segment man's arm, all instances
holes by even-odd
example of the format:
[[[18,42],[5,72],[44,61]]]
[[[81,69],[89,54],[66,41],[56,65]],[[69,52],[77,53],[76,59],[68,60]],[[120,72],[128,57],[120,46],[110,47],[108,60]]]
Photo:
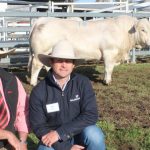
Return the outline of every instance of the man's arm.
[[[29,100],[25,91],[22,85],[22,84],[19,79],[17,79],[18,89],[18,100],[16,117],[15,124],[14,123],[16,131],[18,131],[19,140],[20,142],[21,150],[27,150],[27,137],[30,129],[29,128],[29,103],[28,105],[29,101],[27,100]]]
[[[29,125],[29,99],[22,85],[22,84],[18,78],[17,77],[18,91],[18,101],[16,114],[16,118],[14,126],[15,126],[16,131],[20,132],[20,131],[22,132],[29,133],[30,128]]]
[[[21,146],[21,150],[27,150],[27,141],[28,133],[23,132],[19,131],[21,132],[18,132],[19,136],[19,138]]]
[[[19,150],[20,148],[20,142],[18,138],[11,132],[6,130],[0,129],[0,138],[1,140],[4,139],[8,140],[9,144],[10,144],[16,149],[14,150]]]
[[[41,94],[41,89],[36,89],[38,88],[34,89],[33,89],[30,96],[29,105],[29,116],[31,128],[33,129],[33,131],[39,139],[43,138],[41,137],[47,134],[50,130],[49,126],[47,122],[47,117],[46,119],[45,113],[43,109],[43,103],[42,100],[44,99],[40,97],[44,95],[45,94]]]

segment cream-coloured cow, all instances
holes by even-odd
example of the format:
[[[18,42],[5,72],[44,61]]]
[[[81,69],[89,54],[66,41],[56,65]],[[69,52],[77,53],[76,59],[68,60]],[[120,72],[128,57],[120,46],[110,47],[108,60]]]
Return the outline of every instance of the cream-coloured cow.
[[[90,59],[96,59],[100,60],[102,57],[104,61],[105,71],[104,80],[106,84],[111,84],[111,77],[114,66],[126,58],[128,54],[131,49],[137,46],[144,47],[150,45],[150,24],[147,19],[138,20],[135,18],[128,16],[120,16],[120,17],[109,19],[89,21],[83,22],[85,21],[77,21],[65,19],[52,18],[54,19],[39,18],[34,25],[33,29],[30,35],[30,45],[32,53],[30,58],[29,65],[30,66],[32,61],[31,72],[31,78],[30,85],[36,85],[39,72],[43,66],[40,62],[38,58],[38,54],[43,53],[47,54],[51,52],[52,47],[58,42],[63,39],[66,39],[70,41],[74,47],[76,51],[76,55],[83,58]]]

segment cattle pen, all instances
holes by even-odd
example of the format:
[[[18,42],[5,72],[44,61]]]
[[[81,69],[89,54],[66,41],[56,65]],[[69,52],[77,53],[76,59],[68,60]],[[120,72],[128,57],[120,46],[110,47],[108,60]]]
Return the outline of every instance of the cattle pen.
[[[110,17],[115,17],[121,15],[128,15],[133,16],[139,18],[150,18],[150,13],[143,11],[138,11],[139,8],[143,8],[142,4],[123,2],[108,2],[86,3],[67,3],[47,2],[49,3],[43,2],[23,2],[19,1],[6,3],[6,1],[1,1],[0,4],[0,50],[6,50],[14,48],[16,49],[15,53],[14,53],[7,57],[0,60],[1,62],[1,66],[5,68],[12,67],[26,67],[28,62],[30,50],[29,49],[29,37],[33,22],[40,17],[59,17],[63,18],[68,17],[81,17],[85,21],[90,18],[95,19],[104,19]],[[145,56],[150,55],[150,49],[142,50],[133,49],[129,55],[131,56],[131,61],[135,63],[136,61],[136,56]],[[148,2],[147,4],[148,8],[150,5]],[[145,9],[145,4],[144,7]]]

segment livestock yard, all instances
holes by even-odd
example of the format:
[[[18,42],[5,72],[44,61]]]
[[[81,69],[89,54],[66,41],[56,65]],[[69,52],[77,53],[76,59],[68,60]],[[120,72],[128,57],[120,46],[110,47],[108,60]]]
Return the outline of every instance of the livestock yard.
[[[76,68],[76,71],[89,77],[93,85],[96,95],[99,114],[99,120],[98,125],[104,130],[106,137],[107,150],[150,150],[150,99],[149,95],[150,87],[150,59],[143,59],[136,64],[123,64],[115,68],[113,75],[113,81],[111,85],[107,86],[103,84],[103,73],[104,69],[102,65],[93,64],[93,63],[87,65],[83,65]],[[32,88],[29,84],[30,78],[27,78],[28,75],[25,69],[20,72],[17,70],[12,71],[21,79],[27,92],[30,94]],[[34,150],[38,141],[32,133],[28,139],[29,145],[29,150]],[[40,74],[39,81],[44,77],[46,72],[43,70]]]
[[[135,63],[123,64],[115,67],[112,76],[112,84],[107,86],[103,83],[104,69],[103,62],[99,64],[93,61],[90,61],[76,68],[76,71],[89,77],[92,83],[97,99],[99,118],[97,125],[101,127],[105,133],[107,150],[150,150],[150,85],[150,50],[137,51],[131,52],[132,56],[131,61]],[[121,0],[115,4],[114,2],[110,3],[99,3],[95,9],[95,3],[91,4],[89,9],[89,4],[83,4],[85,7],[81,9],[81,5],[72,3],[39,3],[43,5],[39,7],[36,3],[22,3],[20,12],[18,5],[16,5],[14,10],[12,3],[7,9],[0,12],[0,49],[6,50],[16,47],[16,53],[9,57],[0,60],[0,63],[5,65],[1,67],[6,67],[8,71],[14,73],[22,82],[26,91],[29,95],[33,87],[29,84],[31,77],[27,70],[27,64],[29,52],[29,32],[30,32],[33,20],[39,17],[81,17],[85,20],[88,18],[95,18],[93,19],[112,17],[122,14],[127,14],[139,18],[150,18],[149,8],[150,6],[150,1],[136,1]],[[38,140],[32,132],[28,138],[28,150],[36,150]],[[59,6],[63,6],[63,10],[68,11],[67,6],[71,6],[71,13],[66,12],[58,13],[54,11],[61,11]],[[42,70],[37,80],[42,80],[46,74],[46,70]],[[47,12],[36,12],[36,10],[45,10],[45,8],[50,10]],[[75,13],[75,11],[79,11],[80,8],[84,13]],[[101,9],[97,8],[99,6],[103,6]],[[24,6],[28,9],[22,9]],[[148,10],[147,12],[143,12],[143,10]],[[8,23],[6,27],[4,23]],[[93,13],[87,13],[91,11]]]

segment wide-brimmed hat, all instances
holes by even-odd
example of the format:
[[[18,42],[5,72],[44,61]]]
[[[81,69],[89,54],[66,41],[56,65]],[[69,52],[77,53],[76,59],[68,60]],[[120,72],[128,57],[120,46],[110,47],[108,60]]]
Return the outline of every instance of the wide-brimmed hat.
[[[81,61],[84,59],[76,57],[75,54],[74,49],[72,45],[69,41],[65,40],[61,40],[63,41],[59,41],[52,49],[52,52],[51,53],[47,55],[43,54],[39,54],[38,57],[41,62],[45,65],[49,67],[50,67],[50,59],[55,58],[66,59],[77,60],[81,60]]]
[[[6,50],[4,51],[0,50],[0,58],[4,57],[9,54],[15,51],[15,49],[11,49],[7,51]]]

